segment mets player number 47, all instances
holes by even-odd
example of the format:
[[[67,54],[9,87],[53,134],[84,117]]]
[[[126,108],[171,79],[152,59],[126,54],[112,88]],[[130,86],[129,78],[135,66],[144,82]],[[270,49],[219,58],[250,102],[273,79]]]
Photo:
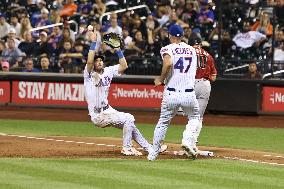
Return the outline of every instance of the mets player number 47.
[[[165,84],[162,102],[161,105],[161,111],[159,120],[154,131],[153,144],[153,148],[149,153],[147,158],[151,161],[155,160],[160,152],[161,144],[164,139],[171,120],[176,114],[180,106],[189,119],[183,134],[182,141],[182,147],[186,154],[190,157],[196,158],[197,153],[195,144],[196,138],[197,125],[199,124],[199,109],[197,100],[194,91],[194,85],[197,66],[197,58],[195,49],[191,46],[181,41],[183,34],[183,29],[178,25],[175,24],[169,27],[169,36],[171,44],[163,47],[160,51],[163,62],[162,72],[160,76],[154,80],[155,86]]]

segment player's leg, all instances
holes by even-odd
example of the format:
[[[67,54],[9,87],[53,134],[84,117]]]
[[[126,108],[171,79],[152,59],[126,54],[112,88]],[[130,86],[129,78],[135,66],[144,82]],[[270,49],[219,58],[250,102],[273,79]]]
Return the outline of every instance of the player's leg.
[[[199,106],[200,119],[199,123],[197,127],[197,134],[196,132],[197,138],[198,138],[200,134],[202,127],[203,120],[203,116],[205,112],[210,96],[211,89],[211,85],[209,80],[203,80],[196,83],[195,88],[196,92],[196,96]]]
[[[151,161],[155,160],[159,153],[161,149],[162,142],[164,141],[167,130],[170,122],[173,117],[176,113],[177,112],[177,108],[169,107],[167,101],[168,100],[163,100],[162,103],[160,117],[158,122],[156,126],[154,131],[153,144],[153,148],[151,152],[150,152],[148,156],[148,160],[152,160]]]
[[[196,143],[197,138],[196,137],[197,127],[199,123],[199,117],[200,119],[199,112],[199,107],[194,93],[192,93],[187,96],[188,97],[187,101],[188,103],[183,104],[182,108],[184,112],[187,116],[188,118],[188,122],[185,129],[183,133],[182,143],[182,147],[187,153],[188,151],[188,155],[192,155],[195,158],[197,154],[197,150]]]
[[[115,127],[121,128],[122,126],[123,132],[123,147],[127,149],[131,148],[131,151],[134,151],[134,155],[142,155],[142,153],[137,151],[136,149],[132,147],[132,139],[133,139],[143,148],[148,152],[151,147],[151,146],[148,142],[143,136],[138,129],[135,124],[135,120],[134,116],[128,113],[120,112],[115,110],[109,118]]]
[[[97,126],[103,128],[108,126],[112,126],[116,128],[124,130],[123,131],[123,139],[122,137],[123,143],[123,149],[131,149],[132,147],[132,136],[133,128],[134,130],[133,124],[135,120],[133,116],[130,114],[126,114],[122,112],[120,112],[116,110],[111,107],[108,108],[108,109],[98,114],[94,117],[92,119],[93,123]],[[127,152],[127,155],[136,155],[132,152]]]
[[[133,139],[143,148],[148,152],[151,150],[152,145],[150,144],[149,143],[143,136],[136,126],[135,126],[132,133]]]

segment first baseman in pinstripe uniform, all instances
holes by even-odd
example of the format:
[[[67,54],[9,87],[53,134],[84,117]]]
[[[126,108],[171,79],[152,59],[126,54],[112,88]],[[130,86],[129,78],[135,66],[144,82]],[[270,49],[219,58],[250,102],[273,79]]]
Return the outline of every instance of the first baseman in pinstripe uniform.
[[[195,144],[196,140],[196,132],[199,121],[199,106],[194,91],[194,84],[197,66],[197,59],[196,52],[194,48],[181,41],[183,34],[183,29],[178,25],[174,24],[169,29],[169,36],[171,44],[163,47],[160,51],[163,61],[162,75],[154,80],[155,86],[165,84],[160,116],[159,120],[154,132],[153,143],[153,147],[148,156],[148,160],[152,161],[156,159],[161,146],[161,144],[165,137],[170,121],[176,114],[180,106],[188,117],[188,122],[183,133],[182,146],[188,156],[196,159],[197,153]]]
[[[98,127],[104,128],[105,127],[112,126],[123,130],[123,147],[121,153],[125,155],[130,155],[139,156],[143,154],[136,150],[132,145],[132,139],[133,139],[148,152],[151,146],[136,127],[134,123],[134,116],[128,113],[120,112],[111,107],[108,102],[108,94],[111,82],[114,76],[121,75],[128,68],[127,63],[122,52],[119,47],[115,49],[115,50],[119,58],[119,64],[113,66],[105,67],[103,61],[104,57],[95,54],[96,44],[96,34],[92,30],[88,30],[88,36],[92,43],[88,55],[87,65],[85,66],[84,75],[84,79],[85,95],[88,105],[89,114],[93,123]]]

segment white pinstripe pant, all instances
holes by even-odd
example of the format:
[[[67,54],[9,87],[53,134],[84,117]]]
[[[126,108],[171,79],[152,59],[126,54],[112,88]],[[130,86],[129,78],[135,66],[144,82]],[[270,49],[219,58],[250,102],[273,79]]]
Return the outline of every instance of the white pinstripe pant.
[[[135,125],[134,122],[135,121],[134,116],[128,113],[120,112],[114,109],[113,109],[110,105],[108,109],[97,114],[93,113],[95,114],[90,115],[91,117],[92,122],[97,126],[103,128],[111,126],[118,128],[123,130],[123,147],[131,147],[132,145],[132,139],[133,139],[142,147],[147,151],[148,151],[151,146],[148,142],[143,136]]]
[[[157,155],[160,149],[161,144],[164,139],[171,120],[176,114],[179,107],[181,107],[186,115],[188,116],[188,122],[185,129],[183,133],[182,143],[185,143],[191,146],[196,140],[195,136],[196,131],[199,120],[199,108],[194,91],[192,92],[177,92],[169,91],[165,90],[161,106],[161,111],[159,120],[157,124],[154,132],[153,145],[153,150]]]

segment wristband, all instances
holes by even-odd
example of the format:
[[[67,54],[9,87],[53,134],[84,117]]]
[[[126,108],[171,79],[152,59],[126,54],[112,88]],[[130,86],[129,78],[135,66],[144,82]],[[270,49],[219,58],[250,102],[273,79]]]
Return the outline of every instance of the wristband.
[[[117,50],[119,51],[116,51],[117,56],[118,54],[119,59],[124,58],[124,55],[122,51],[121,50]]]
[[[95,50],[96,48],[96,42],[92,42],[90,47],[89,50]]]

